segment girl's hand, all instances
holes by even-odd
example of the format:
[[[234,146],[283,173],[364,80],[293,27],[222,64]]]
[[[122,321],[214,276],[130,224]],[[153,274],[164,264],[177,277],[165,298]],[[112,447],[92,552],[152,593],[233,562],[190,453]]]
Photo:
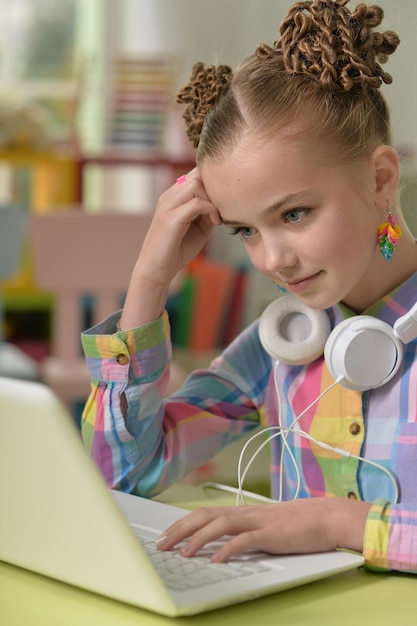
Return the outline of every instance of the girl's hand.
[[[186,182],[174,185],[161,195],[150,227],[139,257],[139,262],[143,268],[152,270],[152,280],[160,284],[169,284],[176,274],[190,263],[201,250],[209,238],[214,226],[222,223],[218,211],[210,201],[205,191],[197,167],[186,176]]]
[[[162,550],[169,550],[181,541],[188,539],[180,551],[183,556],[191,557],[207,543],[232,535],[212,557],[214,562],[225,562],[234,555],[249,550],[258,550],[274,554],[287,554],[331,551],[337,548],[344,548],[362,552],[366,520],[370,507],[369,503],[340,498],[311,498],[288,502],[259,505],[248,505],[235,507],[207,508],[196,510],[174,524],[163,533],[158,541],[158,547]]]
[[[176,183],[161,196],[134,269],[130,282],[120,323],[122,329],[133,328],[159,318],[164,308],[170,285],[175,276],[195,258],[207,241],[215,225],[221,224],[221,220],[218,211],[209,200],[204,188],[197,167],[186,176],[186,182],[180,185]]]

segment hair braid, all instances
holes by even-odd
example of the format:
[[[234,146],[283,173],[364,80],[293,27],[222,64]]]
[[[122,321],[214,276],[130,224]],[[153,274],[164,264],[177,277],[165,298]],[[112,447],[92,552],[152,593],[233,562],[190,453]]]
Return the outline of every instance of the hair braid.
[[[393,82],[391,76],[382,69],[380,64],[386,62],[389,55],[394,52],[399,43],[399,37],[391,31],[373,33],[372,29],[380,25],[383,18],[383,10],[379,7],[360,4],[353,13],[345,6],[349,0],[311,0],[294,4],[281,24],[280,36],[272,48],[265,45],[258,47],[257,54],[262,57],[278,54],[282,56],[286,70],[291,74],[303,75],[308,79],[315,81],[326,91],[345,92],[357,87],[369,86],[376,89],[383,83]]]
[[[366,157],[376,145],[392,143],[388,108],[380,86],[384,83],[392,83],[392,77],[381,68],[400,43],[395,32],[378,30],[384,17],[381,7],[360,4],[352,11],[347,7],[349,0],[303,0],[295,3],[289,10],[280,27],[278,40],[271,45],[265,43],[258,46],[255,52],[244,60],[233,74],[229,66],[205,66],[201,63],[194,66],[190,83],[178,94],[178,101],[188,105],[184,114],[188,135],[197,150],[197,163],[224,158],[246,135],[260,142],[281,132],[300,141],[312,141],[325,147],[332,161],[338,159],[353,163]]]
[[[183,117],[186,124],[186,131],[189,138],[194,147],[198,146],[203,125],[206,118],[211,109],[215,106],[222,94],[226,91],[230,84],[232,75],[232,70],[229,66],[221,65],[217,67],[213,65],[205,65],[202,63],[196,63],[193,67],[192,73],[188,84],[183,87],[177,95],[177,102],[187,104]]]

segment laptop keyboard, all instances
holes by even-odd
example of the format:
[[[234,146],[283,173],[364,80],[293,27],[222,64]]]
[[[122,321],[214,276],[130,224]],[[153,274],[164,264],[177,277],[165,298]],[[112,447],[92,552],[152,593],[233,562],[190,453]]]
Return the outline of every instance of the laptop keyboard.
[[[226,563],[219,564],[211,562],[210,556],[216,548],[212,545],[192,558],[186,558],[180,555],[178,550],[162,551],[158,549],[155,541],[139,539],[158,573],[168,588],[177,591],[183,591],[220,582],[234,578],[239,578],[258,573],[276,569],[276,565],[272,568],[267,561],[259,560],[259,556],[255,557],[253,553],[236,557]],[[261,555],[267,559],[267,555]]]

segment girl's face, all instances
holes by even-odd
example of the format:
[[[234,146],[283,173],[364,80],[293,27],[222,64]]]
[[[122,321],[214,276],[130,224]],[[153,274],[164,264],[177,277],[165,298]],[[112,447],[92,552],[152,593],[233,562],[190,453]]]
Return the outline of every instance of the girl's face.
[[[235,234],[239,235],[254,266],[273,281],[292,292],[310,307],[322,309],[342,301],[358,312],[369,306],[369,286],[383,270],[383,263],[377,244],[377,229],[382,219],[373,194],[374,186],[371,167],[366,163],[353,169],[320,162],[320,154],[310,152],[301,142],[279,137],[259,145],[242,142],[231,155],[215,164],[206,162],[199,168],[208,197],[217,208],[224,223]]]

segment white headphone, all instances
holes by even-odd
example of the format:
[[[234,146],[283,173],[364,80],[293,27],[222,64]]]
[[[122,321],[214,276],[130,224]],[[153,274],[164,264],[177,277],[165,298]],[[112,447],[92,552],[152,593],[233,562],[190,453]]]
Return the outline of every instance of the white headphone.
[[[260,318],[259,335],[261,343],[266,351],[277,361],[293,365],[303,365],[316,359],[324,353],[325,361],[332,376],[348,389],[362,391],[378,387],[388,382],[396,373],[402,362],[403,343],[408,343],[417,337],[417,302],[407,314],[399,318],[392,327],[385,322],[371,316],[359,315],[344,320],[331,331],[329,318],[325,311],[311,309],[294,296],[288,294],[277,299],[267,307]]]

